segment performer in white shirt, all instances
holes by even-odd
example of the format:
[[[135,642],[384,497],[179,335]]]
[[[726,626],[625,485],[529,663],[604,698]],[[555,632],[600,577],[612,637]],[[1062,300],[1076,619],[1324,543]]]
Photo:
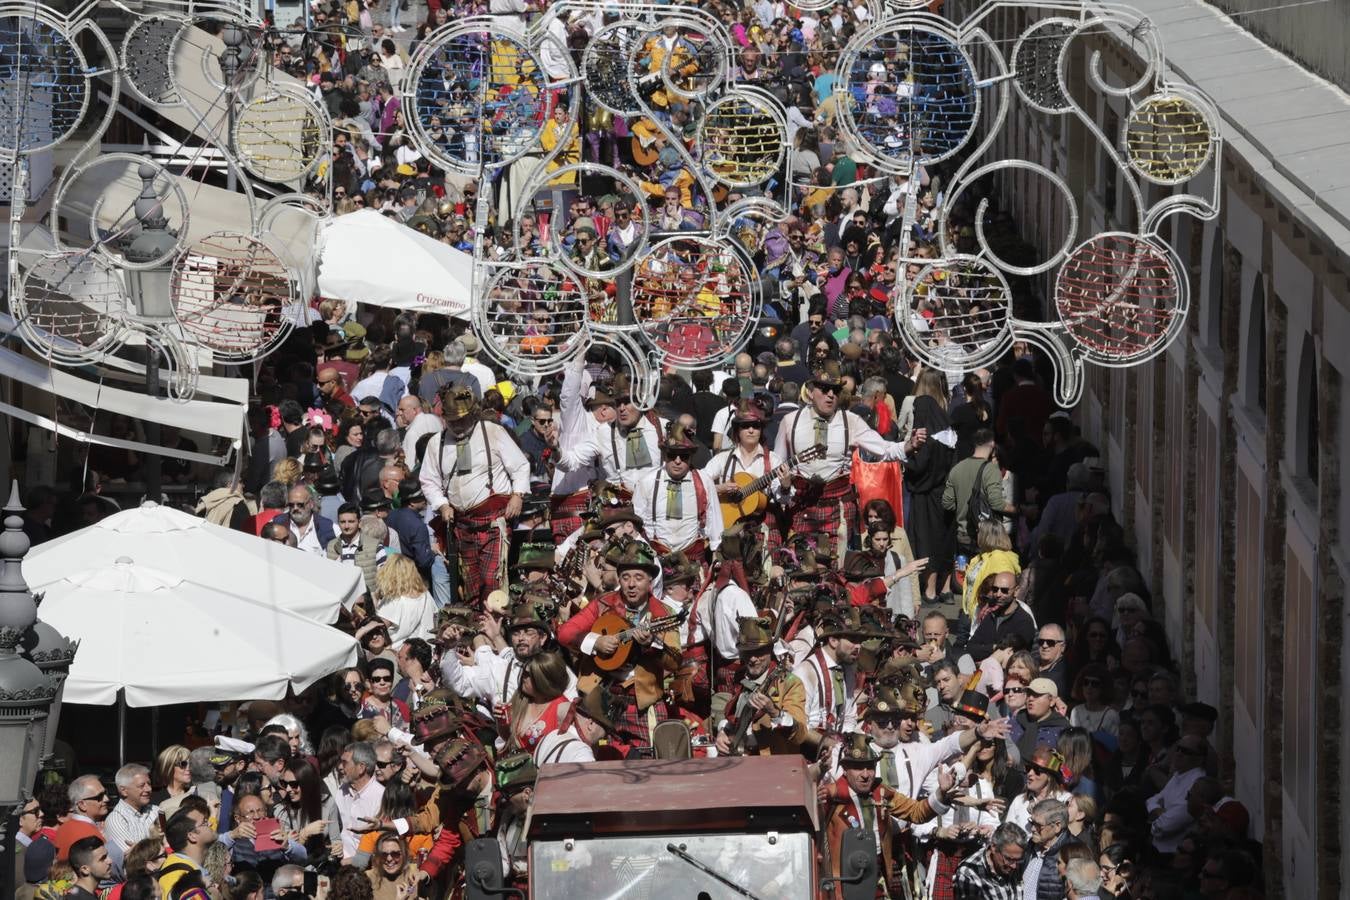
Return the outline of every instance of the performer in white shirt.
[[[523,495],[529,492],[529,462],[507,430],[497,423],[483,421],[479,416],[479,402],[468,387],[451,384],[441,390],[441,403],[446,429],[429,439],[418,479],[431,508],[453,526],[453,533],[464,575],[464,599],[471,604],[481,604],[492,590],[504,587],[504,573],[510,536],[508,522],[521,514]]]
[[[811,733],[807,741],[818,745],[827,732],[857,731],[857,674],[855,666],[863,641],[868,636],[860,621],[857,609],[850,608],[823,614],[816,625],[816,647],[792,672],[805,686],[807,723]]]
[[[781,457],[761,442],[764,427],[768,419],[767,411],[758,400],[746,399],[739,402],[731,424],[732,442],[730,447],[714,455],[703,470],[716,481],[719,502],[740,504],[747,499],[735,479],[738,474],[758,480],[772,473],[778,476],[761,489],[768,504],[752,513],[746,508],[737,521],[725,524],[740,524],[756,533],[768,559],[776,552],[781,543],[778,513],[787,508],[792,496],[791,474]]]
[[[660,447],[666,424],[652,412],[641,410],[634,402],[630,381],[626,374],[620,373],[615,378],[611,388],[616,410],[616,420],[598,426],[590,437],[574,445],[560,447],[558,469],[565,472],[594,465],[602,470],[606,479],[633,491],[638,477],[659,465],[661,460]]]
[[[809,389],[810,404],[785,418],[780,426],[774,451],[783,459],[814,445],[825,446],[823,457],[799,465],[794,483],[796,498],[790,510],[790,533],[816,535],[819,542],[830,542],[834,558],[842,558],[850,535],[859,529],[857,492],[849,477],[853,448],[862,448],[886,460],[906,461],[908,453],[928,439],[925,429],[915,429],[905,444],[885,440],[858,415],[837,407],[843,387],[842,372],[837,360],[829,360],[815,370]]]
[[[633,488],[633,509],[643,521],[645,533],[659,553],[682,552],[693,561],[707,566],[711,551],[716,551],[722,539],[723,521],[720,505],[716,501],[716,486],[706,473],[690,470],[690,460],[697,447],[693,437],[677,424],[671,430],[662,448],[664,463],[660,467],[646,471],[636,481]]]

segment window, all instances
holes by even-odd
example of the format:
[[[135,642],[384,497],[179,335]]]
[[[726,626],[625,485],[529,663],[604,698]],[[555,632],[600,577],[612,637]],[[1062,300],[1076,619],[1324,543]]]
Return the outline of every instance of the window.
[[[1218,499],[1219,477],[1222,467],[1218,445],[1218,430],[1213,420],[1207,413],[1201,412],[1198,418],[1196,466],[1196,486],[1195,507],[1193,511],[1196,571],[1194,585],[1197,609],[1207,628],[1217,635],[1216,616],[1220,558],[1219,543],[1220,520]]]
[[[1246,359],[1247,370],[1245,380],[1246,392],[1245,399],[1247,403],[1253,404],[1264,414],[1266,410],[1267,379],[1266,374],[1266,311],[1264,275],[1259,273],[1253,289]]]
[[[1260,723],[1263,704],[1262,692],[1264,683],[1262,662],[1265,634],[1262,623],[1263,573],[1263,513],[1261,497],[1246,473],[1239,468],[1237,488],[1236,532],[1236,571],[1234,581],[1236,600],[1235,680],[1238,695],[1253,722]]]
[[[1283,737],[1284,791],[1292,800],[1302,822],[1310,826],[1314,820],[1313,784],[1316,756],[1316,715],[1313,702],[1318,693],[1316,686],[1316,643],[1314,639],[1315,598],[1312,581],[1293,545],[1286,545],[1284,665],[1284,706]]]
[[[1297,437],[1294,448],[1294,469],[1296,474],[1317,483],[1319,478],[1320,454],[1320,433],[1317,361],[1315,348],[1310,335],[1305,335],[1300,355],[1297,391],[1294,401],[1296,416],[1294,426]]]
[[[1216,226],[1210,234],[1210,248],[1209,265],[1204,282],[1205,288],[1203,293],[1205,342],[1209,347],[1217,349],[1221,346],[1223,331],[1223,314],[1226,303],[1225,286],[1227,279],[1226,265],[1227,259],[1223,230]]]

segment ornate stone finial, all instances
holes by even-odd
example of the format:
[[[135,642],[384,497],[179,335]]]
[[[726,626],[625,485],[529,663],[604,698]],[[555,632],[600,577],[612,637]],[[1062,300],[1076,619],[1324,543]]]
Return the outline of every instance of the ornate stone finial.
[[[18,484],[14,480],[9,501],[4,510],[4,530],[0,534],[0,648],[4,647],[4,631],[11,628],[18,633],[8,646],[12,651],[24,632],[33,625],[37,618],[35,601],[22,574],[21,561],[32,544],[23,529],[23,508],[20,502]]]

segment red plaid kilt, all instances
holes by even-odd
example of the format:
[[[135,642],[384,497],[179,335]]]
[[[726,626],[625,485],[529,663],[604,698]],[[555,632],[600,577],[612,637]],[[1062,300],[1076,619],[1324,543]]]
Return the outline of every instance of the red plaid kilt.
[[[560,544],[570,535],[582,527],[584,523],[580,515],[587,509],[590,499],[590,489],[584,489],[565,496],[551,496],[550,501],[550,525],[555,544]]]
[[[963,845],[948,841],[942,841],[939,846],[929,857],[929,866],[935,868],[931,900],[955,900],[953,885],[955,872],[960,864],[974,848],[970,845]]]
[[[630,699],[621,713],[614,719],[621,738],[632,748],[647,748],[652,746],[649,724],[649,713],[646,709],[639,711],[635,699]],[[660,699],[650,709],[655,712],[655,720],[657,724],[673,718],[664,700]]]
[[[740,660],[728,661],[718,659],[715,674],[716,682],[716,690],[720,692],[735,693],[739,686],[739,682],[742,676],[743,664]]]
[[[813,535],[819,540],[835,541],[842,518],[850,534],[857,533],[859,513],[856,488],[848,477],[839,477],[820,486],[805,479],[796,479],[795,488],[802,499],[790,509],[789,532],[793,535]],[[832,551],[840,549],[831,544]]]
[[[462,576],[462,594],[465,604],[480,609],[487,595],[499,586],[501,569],[505,562],[502,555],[503,541],[501,532],[492,526],[493,521],[500,517],[508,502],[508,496],[494,495],[483,503],[465,512],[456,511],[453,526]]]

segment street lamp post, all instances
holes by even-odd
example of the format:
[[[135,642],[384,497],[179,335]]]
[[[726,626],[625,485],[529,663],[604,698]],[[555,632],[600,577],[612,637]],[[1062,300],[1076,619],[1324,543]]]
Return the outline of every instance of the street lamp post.
[[[227,128],[225,138],[227,152],[230,158],[227,162],[227,187],[232,193],[238,188],[234,166],[235,152],[236,82],[243,58],[243,48],[247,35],[243,28],[231,21],[225,25],[221,32],[221,39],[225,46],[219,57],[219,62],[226,87],[225,98],[227,105]]]
[[[137,169],[144,186],[132,206],[138,226],[129,233],[120,248],[125,259],[133,264],[149,268],[125,268],[128,293],[133,301],[136,317],[148,324],[162,326],[174,319],[171,289],[172,269],[167,262],[177,245],[177,236],[169,226],[162,198],[155,189],[154,183],[161,170],[147,160]],[[146,499],[161,503],[162,458],[158,452],[147,457],[145,475]],[[159,396],[159,370],[160,350],[147,335],[146,354],[146,392],[152,399]],[[152,419],[147,421],[147,443],[160,446],[160,424]],[[149,265],[157,261],[165,261],[159,265]]]
[[[23,577],[20,563],[31,544],[23,529],[22,509],[16,481],[4,513],[3,530],[0,534],[0,897],[12,897],[15,890],[14,845],[18,812],[31,795],[49,734],[53,741],[59,708],[54,705],[76,648],[47,625],[36,633],[38,598],[34,596]],[[61,661],[46,672],[20,649],[43,648],[44,655],[54,650]]]

